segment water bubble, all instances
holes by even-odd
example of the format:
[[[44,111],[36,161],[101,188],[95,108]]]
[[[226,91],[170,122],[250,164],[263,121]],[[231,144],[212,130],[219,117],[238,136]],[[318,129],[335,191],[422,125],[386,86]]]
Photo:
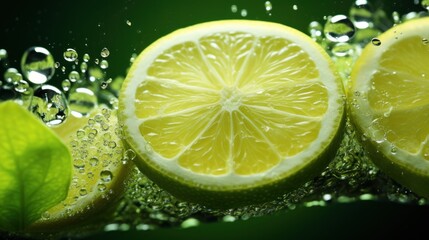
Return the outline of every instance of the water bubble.
[[[89,193],[88,192],[86,188],[81,188],[79,191],[79,195],[81,196],[85,196]]]
[[[200,223],[198,219],[194,218],[189,218],[185,220],[181,223],[181,227],[184,228],[195,227],[199,225]]]
[[[19,73],[17,69],[13,68],[9,68],[5,71],[4,75],[4,79],[6,83],[11,83],[12,85],[16,82],[22,79],[22,75]]]
[[[89,62],[90,59],[90,55],[87,53],[85,53],[83,57],[83,61],[85,62]]]
[[[127,149],[124,153],[124,158],[126,158],[130,160],[134,160],[136,156],[136,155],[135,151],[131,149]]]
[[[69,97],[69,104],[71,112],[72,115],[79,118],[85,116],[87,116],[97,105],[97,98],[93,91],[91,89],[82,87],[78,87],[70,92]]]
[[[64,59],[69,62],[73,62],[77,60],[78,56],[78,54],[75,49],[71,48],[68,48],[63,54]]]
[[[110,55],[110,51],[106,48],[103,48],[101,51],[100,55],[104,58],[108,57]]]
[[[372,7],[368,2],[367,0],[356,0],[353,4],[350,10],[349,14],[351,19],[356,27],[356,28],[361,29],[365,29],[369,27],[372,27],[373,23],[372,21],[373,13],[374,12]]]
[[[80,66],[80,69],[82,73],[84,73],[88,70],[88,66],[87,62],[82,62]]]
[[[371,43],[375,46],[380,46],[381,44],[381,40],[380,40],[377,38],[373,38],[371,41]]]
[[[80,76],[79,72],[75,71],[71,71],[68,76],[68,77],[70,81],[71,82],[75,82],[79,80],[80,80]]]
[[[55,62],[53,57],[51,53],[46,49],[42,47],[31,47],[25,51],[22,57],[21,62],[21,69],[26,79],[35,84],[42,84],[50,80],[54,74],[55,70]]]
[[[424,45],[428,45],[429,43],[429,39],[425,38],[422,38],[422,42]]]
[[[235,13],[239,10],[238,9],[237,5],[231,5],[231,12]]]
[[[0,61],[4,60],[8,58],[8,54],[6,50],[4,49],[0,49]]]
[[[64,79],[61,84],[63,91],[65,92],[69,91],[71,86],[71,82],[67,79]]]
[[[16,91],[20,93],[28,94],[30,91],[30,87],[27,81],[21,79],[20,81],[19,79],[19,81],[15,83],[15,89],[14,87],[15,91]]]
[[[97,166],[99,161],[98,158],[94,157],[90,158],[89,162],[91,166]]]
[[[105,75],[105,74],[101,68],[97,66],[94,66],[89,68],[87,74],[88,74],[88,78],[91,82],[100,81],[104,79]]]
[[[60,90],[53,86],[49,85],[43,85],[34,90],[33,96],[31,100],[30,107],[30,111],[40,118],[43,122],[49,126],[56,126],[64,122],[67,118],[69,111],[66,99],[64,95]]]
[[[401,23],[401,19],[400,15],[397,11],[393,11],[395,12],[392,12],[392,16],[394,24],[398,24]]]
[[[100,68],[103,69],[107,69],[109,66],[108,61],[103,59],[100,63]]]
[[[332,17],[328,17],[328,19],[325,25],[324,29],[324,33],[328,40],[332,42],[346,42],[350,40],[355,34],[355,28],[352,22],[347,16],[343,15],[337,15]]]
[[[240,13],[240,14],[242,17],[246,17],[248,14],[247,10],[246,9],[242,9]]]
[[[297,9],[298,11],[298,7],[295,3],[292,7],[292,9],[296,11]]]
[[[113,176],[111,172],[107,170],[104,170],[100,172],[100,177],[103,182],[110,182],[112,180]]]
[[[126,24],[129,26],[133,25],[131,24],[133,23],[129,20],[126,20]]]

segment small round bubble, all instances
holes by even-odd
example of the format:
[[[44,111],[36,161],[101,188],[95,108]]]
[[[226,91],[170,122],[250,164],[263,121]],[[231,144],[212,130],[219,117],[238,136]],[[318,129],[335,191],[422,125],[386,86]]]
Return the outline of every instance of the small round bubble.
[[[332,42],[346,42],[350,40],[355,34],[355,29],[354,25],[350,19],[347,16],[343,15],[335,15],[337,16],[329,17],[324,27],[324,33],[327,39],[331,41]]]
[[[77,60],[78,56],[78,54],[76,50],[72,48],[68,48],[68,50],[67,48],[65,52],[64,50],[63,56],[65,60],[69,62],[73,62]]]
[[[101,57],[105,58],[109,56],[110,54],[110,52],[108,48],[103,48],[101,51],[100,56],[101,54]]]
[[[25,51],[21,59],[21,68],[22,72],[26,79],[35,84],[41,84],[45,83],[51,79],[55,72],[55,63],[54,58],[50,52],[46,48],[40,47],[31,47]]]
[[[371,43],[375,46],[380,46],[381,44],[381,40],[377,38],[373,38],[371,41]]]
[[[49,126],[56,126],[62,123],[67,119],[69,111],[66,99],[64,95],[60,90],[53,86],[49,85],[43,85],[34,90],[33,96],[31,100],[30,106],[30,110],[46,124]]]
[[[87,88],[81,87],[69,91],[69,104],[72,116],[79,117],[87,116],[97,105],[97,101],[98,103],[97,97],[92,90]]]

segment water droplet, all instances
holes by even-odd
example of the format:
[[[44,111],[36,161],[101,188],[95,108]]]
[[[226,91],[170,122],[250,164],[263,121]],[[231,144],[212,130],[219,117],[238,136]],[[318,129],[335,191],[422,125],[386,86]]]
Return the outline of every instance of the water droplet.
[[[328,19],[325,25],[324,29],[324,33],[327,39],[331,41],[332,42],[346,42],[350,40],[355,34],[355,28],[351,20],[344,15],[337,15],[332,17],[328,17]]]
[[[33,96],[31,100],[30,107],[30,111],[34,113],[38,117],[49,126],[55,126],[60,124],[64,122],[68,115],[69,111],[66,99],[64,95],[60,90],[53,86],[49,85],[43,85],[38,88],[34,90]]]
[[[390,152],[393,154],[396,154],[397,152],[397,148],[395,146],[391,146]]]
[[[50,213],[47,211],[42,214],[42,218],[47,220],[48,219],[50,218]]]
[[[136,155],[135,151],[131,149],[127,149],[124,153],[124,158],[126,158],[130,160],[134,160],[136,156]]]
[[[323,198],[324,201],[328,201],[332,200],[332,195],[330,194],[324,194],[322,198]]]
[[[0,49],[0,61],[5,60],[8,58],[8,54],[6,50],[4,49]]]
[[[83,61],[85,62],[89,62],[90,58],[90,55],[87,53],[86,52],[83,56]]]
[[[71,86],[71,82],[67,79],[66,79],[62,81],[61,85],[64,92],[65,92],[69,91]]]
[[[20,80],[22,80],[22,76],[18,71],[17,69],[13,68],[9,68],[5,71],[4,75],[4,79],[6,83],[8,83],[13,84],[10,86],[14,86],[12,85]]]
[[[232,13],[236,13],[238,10],[238,9],[237,5],[231,5],[231,11]]]
[[[98,158],[94,157],[90,158],[89,162],[91,166],[97,166],[99,161]]]
[[[77,60],[78,56],[78,54],[76,50],[72,48],[68,48],[63,54],[64,59],[69,62],[73,62]]]
[[[240,13],[240,14],[242,17],[246,17],[248,14],[247,10],[246,9],[242,9]]]
[[[100,55],[104,58],[108,57],[110,55],[110,51],[106,48],[103,48],[101,51]]]
[[[421,6],[427,10],[429,10],[429,0],[421,0]]]
[[[181,227],[184,228],[195,227],[199,225],[200,223],[198,219],[194,218],[189,218],[185,220],[181,223]]]
[[[373,12],[374,12],[372,7],[368,2],[367,0],[356,0],[353,4],[350,10],[350,17],[357,29],[365,29],[369,27],[372,27],[373,23]]]
[[[111,140],[108,144],[109,147],[111,148],[115,148],[116,146],[116,142],[112,141]]]
[[[81,188],[79,191],[79,195],[81,196],[85,196],[89,193],[88,192],[86,188]]]
[[[50,80],[54,74],[55,70],[55,62],[53,57],[51,53],[46,49],[42,47],[31,47],[25,51],[22,57],[21,62],[21,69],[26,79],[35,84],[42,84]]]
[[[70,81],[71,82],[75,82],[79,80],[80,80],[80,76],[79,72],[75,71],[71,71],[68,76]]]
[[[422,38],[422,42],[424,45],[428,45],[429,43],[429,39],[427,38]]]
[[[108,61],[103,59],[100,63],[100,68],[103,69],[107,69],[109,66]]]
[[[110,182],[112,180],[113,176],[111,172],[107,170],[104,170],[100,172],[100,177],[103,182]]]
[[[55,62],[54,68],[55,67],[57,69],[61,66],[60,62]]]
[[[15,83],[15,89],[14,87],[15,91],[16,91],[20,93],[25,93],[23,94],[27,93],[28,95],[30,88],[30,87],[27,81],[23,80],[19,80],[19,81]]]
[[[375,46],[380,46],[381,44],[381,40],[380,40],[377,38],[373,38],[371,41],[371,43]]]
[[[80,66],[80,69],[82,73],[84,73],[88,70],[88,66],[87,62],[82,62]]]
[[[93,91],[87,88],[80,87],[70,91],[69,97],[69,104],[71,112],[72,115],[79,118],[85,116],[87,116],[97,105],[97,98]]]
[[[105,75],[105,74],[101,68],[97,66],[93,66],[95,67],[90,67],[87,73],[88,74],[88,78],[91,82],[100,81],[104,79]]]
[[[292,9],[296,11],[297,9],[298,11],[298,7],[295,3],[292,7]]]

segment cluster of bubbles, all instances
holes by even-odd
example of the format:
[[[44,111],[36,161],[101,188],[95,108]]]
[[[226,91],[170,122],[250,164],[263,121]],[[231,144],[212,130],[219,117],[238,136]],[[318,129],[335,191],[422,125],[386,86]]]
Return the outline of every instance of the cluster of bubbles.
[[[61,66],[60,61],[55,61],[54,57],[49,50],[43,47],[36,46],[28,48],[23,54],[20,63],[20,68],[10,67],[8,60],[8,52],[4,49],[0,49],[0,63],[5,69],[2,80],[0,77],[0,101],[13,100],[26,107],[50,127],[58,126],[66,121],[70,115],[77,117],[87,116],[98,104],[103,103],[113,109],[116,108],[118,93],[124,77],[117,77],[114,79],[107,77],[107,71],[109,64],[107,59],[110,54],[109,49],[103,48],[100,53],[101,59],[97,58],[90,64],[90,54],[85,53],[80,61],[76,50],[71,48],[66,49],[63,54],[63,59],[71,64],[71,69],[68,71],[66,65]],[[60,86],[57,84],[49,84],[52,82],[61,82]],[[55,74],[58,70],[60,74]]]

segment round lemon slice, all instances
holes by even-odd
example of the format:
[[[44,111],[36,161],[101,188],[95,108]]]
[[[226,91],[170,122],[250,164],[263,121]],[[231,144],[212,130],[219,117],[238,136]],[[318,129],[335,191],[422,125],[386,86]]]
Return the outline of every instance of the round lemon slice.
[[[376,165],[387,174],[400,183],[422,196],[429,197],[429,126],[428,122],[429,113],[429,69],[426,65],[429,60],[429,18],[422,18],[407,21],[390,29],[379,36],[376,42],[381,44],[370,44],[366,46],[356,63],[351,74],[350,90],[348,94],[351,118],[357,128],[362,134],[362,138]]]
[[[179,198],[213,207],[227,208],[266,201],[297,187],[317,174],[325,167],[336,151],[344,122],[344,93],[341,81],[329,56],[308,36],[290,27],[277,23],[248,20],[221,20],[194,25],[175,31],[158,40],[144,50],[135,61],[129,71],[120,93],[118,118],[124,129],[126,141],[139,157],[136,163],[140,170],[159,185]]]

